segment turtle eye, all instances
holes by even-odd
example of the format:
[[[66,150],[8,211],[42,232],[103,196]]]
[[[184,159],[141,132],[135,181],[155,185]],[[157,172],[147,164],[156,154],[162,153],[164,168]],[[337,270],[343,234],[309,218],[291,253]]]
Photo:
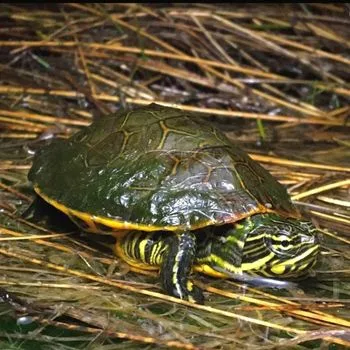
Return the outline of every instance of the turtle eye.
[[[290,245],[290,241],[289,240],[286,236],[282,236],[280,241],[280,245],[284,248],[286,248]]]
[[[286,234],[282,234],[278,235],[273,235],[269,237],[269,240],[268,245],[271,251],[280,256],[282,255],[285,256],[293,255],[294,249],[293,241],[291,236]]]

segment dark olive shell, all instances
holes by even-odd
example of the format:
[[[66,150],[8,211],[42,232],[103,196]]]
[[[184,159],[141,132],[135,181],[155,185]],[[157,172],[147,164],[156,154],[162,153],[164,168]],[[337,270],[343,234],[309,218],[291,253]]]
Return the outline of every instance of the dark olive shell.
[[[284,216],[298,216],[284,187],[273,178],[268,171],[250,158],[242,149],[231,143],[223,133],[214,127],[206,120],[178,109],[152,104],[146,107],[129,112],[123,112],[97,120],[67,140],[56,141],[41,150],[35,157],[29,176],[39,194],[61,209],[65,208],[87,214],[93,221],[97,218],[107,218],[116,223],[116,227],[155,230],[169,230],[192,229],[236,221],[256,213],[271,211],[276,212]]]

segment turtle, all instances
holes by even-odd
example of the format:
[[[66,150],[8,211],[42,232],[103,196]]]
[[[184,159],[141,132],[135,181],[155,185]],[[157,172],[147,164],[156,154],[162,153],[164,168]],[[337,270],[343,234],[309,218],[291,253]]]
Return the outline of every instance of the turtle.
[[[40,149],[35,155],[28,177],[37,195],[45,201],[65,214],[84,231],[115,236],[114,253],[130,265],[142,270],[157,270],[162,288],[169,295],[195,303],[204,303],[203,291],[194,284],[191,273],[200,272],[216,278],[226,278],[234,274],[247,274],[280,279],[298,278],[305,275],[316,262],[319,251],[316,229],[311,222],[303,219],[293,204],[287,190],[264,168],[204,117],[176,108],[153,104],[132,110],[124,110],[100,118],[67,139],[56,140]]]

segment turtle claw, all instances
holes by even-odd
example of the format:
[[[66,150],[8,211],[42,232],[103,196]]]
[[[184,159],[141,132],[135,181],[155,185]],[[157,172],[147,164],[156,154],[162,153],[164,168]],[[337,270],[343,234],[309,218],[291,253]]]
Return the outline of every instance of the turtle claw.
[[[179,285],[174,285],[172,289],[170,289],[163,285],[163,289],[170,295],[174,296],[180,299],[199,304],[204,304],[204,300],[205,300],[203,293],[201,289],[193,285],[192,281],[188,281],[185,288]]]

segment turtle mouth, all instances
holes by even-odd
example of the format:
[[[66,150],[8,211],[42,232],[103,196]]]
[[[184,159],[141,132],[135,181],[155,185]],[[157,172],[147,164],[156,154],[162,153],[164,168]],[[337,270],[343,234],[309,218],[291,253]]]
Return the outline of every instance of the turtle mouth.
[[[251,285],[255,285],[261,287],[271,287],[281,289],[297,289],[297,283],[289,281],[286,281],[278,279],[266,277],[263,277],[258,274],[252,274],[245,272],[236,272],[236,273],[228,271],[225,269],[218,266],[215,266],[214,270],[219,272],[228,277]]]

